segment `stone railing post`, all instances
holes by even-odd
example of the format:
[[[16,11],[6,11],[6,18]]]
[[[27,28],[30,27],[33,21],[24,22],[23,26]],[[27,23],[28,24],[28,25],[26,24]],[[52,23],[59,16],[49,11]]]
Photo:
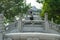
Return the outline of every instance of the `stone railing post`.
[[[20,17],[19,15],[18,26],[18,28],[17,28],[19,32],[21,32],[22,26],[23,25],[22,22],[22,16],[24,15],[20,14],[19,13]]]
[[[4,31],[4,18],[3,14],[0,14],[0,31]]]
[[[44,17],[45,23],[45,31],[48,32],[49,28],[48,16],[48,13],[45,13],[45,19]]]
[[[3,40],[4,30],[5,32],[4,21],[4,15],[2,14],[0,14],[0,40]]]
[[[53,18],[51,18],[51,22],[54,23],[53,20]]]

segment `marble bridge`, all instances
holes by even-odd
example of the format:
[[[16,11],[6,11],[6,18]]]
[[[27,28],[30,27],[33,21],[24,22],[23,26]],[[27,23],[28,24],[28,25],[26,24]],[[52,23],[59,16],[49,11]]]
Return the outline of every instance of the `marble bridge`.
[[[59,40],[60,39],[60,35],[58,30],[59,30],[58,26],[60,27],[60,26],[50,21],[47,20],[47,14],[45,14],[45,17],[44,20],[43,20],[38,16],[39,14],[38,15],[33,15],[34,16],[34,20],[31,21],[31,20],[29,20],[29,17],[25,18],[25,20],[22,20],[22,25],[20,26],[20,20],[17,21],[5,27],[5,30],[2,30],[2,27],[4,28],[1,24],[3,23],[2,20],[0,20],[1,24],[0,23],[1,27],[0,27],[0,40]],[[2,18],[1,19],[2,19]],[[4,19],[3,19],[4,20]],[[1,30],[2,30],[2,31]]]

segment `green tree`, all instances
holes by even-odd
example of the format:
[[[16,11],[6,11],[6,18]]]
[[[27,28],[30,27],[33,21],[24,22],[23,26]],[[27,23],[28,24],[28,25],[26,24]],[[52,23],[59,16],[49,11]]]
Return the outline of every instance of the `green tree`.
[[[15,16],[20,15],[18,16],[22,16],[24,12],[25,13],[26,13],[30,7],[30,5],[26,5],[26,4],[24,0],[0,0],[0,13],[4,12],[4,14],[6,21],[10,21],[10,22],[14,20]]]
[[[43,3],[43,0],[37,0],[38,3]]]
[[[52,17],[54,21],[54,22],[60,24],[60,0],[44,0],[43,5],[41,16],[44,16],[45,13],[48,13],[48,18],[50,21]]]

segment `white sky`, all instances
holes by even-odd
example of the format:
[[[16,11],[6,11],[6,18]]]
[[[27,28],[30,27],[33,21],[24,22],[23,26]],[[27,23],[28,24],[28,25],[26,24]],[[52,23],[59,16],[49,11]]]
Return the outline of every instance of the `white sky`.
[[[40,3],[36,2],[36,0],[26,0],[27,5],[29,3],[31,3],[31,6],[35,6],[36,8],[41,9],[43,5]]]

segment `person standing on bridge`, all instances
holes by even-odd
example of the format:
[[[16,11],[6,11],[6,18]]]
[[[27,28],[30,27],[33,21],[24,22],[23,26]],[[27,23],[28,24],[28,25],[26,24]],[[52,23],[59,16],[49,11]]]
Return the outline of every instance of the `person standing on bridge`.
[[[31,10],[30,13],[30,20],[33,20],[33,15]]]
[[[34,20],[32,11],[30,11],[30,19],[32,24],[33,24],[33,20]]]

